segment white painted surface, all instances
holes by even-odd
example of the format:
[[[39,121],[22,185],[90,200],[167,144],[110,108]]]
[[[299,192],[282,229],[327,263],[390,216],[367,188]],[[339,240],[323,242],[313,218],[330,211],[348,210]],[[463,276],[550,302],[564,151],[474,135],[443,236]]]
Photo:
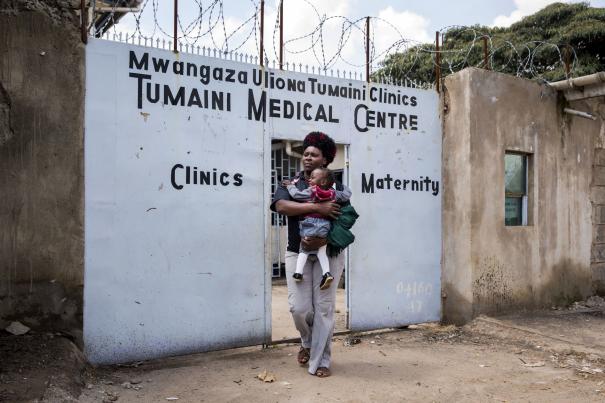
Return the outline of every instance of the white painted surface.
[[[407,93],[417,97],[417,107],[398,107],[390,105],[369,105],[370,109],[375,109],[417,115],[419,124],[416,131],[370,130],[363,134],[356,134],[350,148],[350,173],[353,195],[353,204],[361,216],[354,228],[356,240],[350,251],[349,307],[350,327],[354,330],[366,330],[439,320],[441,310],[440,297],[441,221],[441,130],[438,112],[438,98],[436,92],[405,89]],[[439,192],[435,196],[432,191],[411,191],[409,182],[405,189],[395,189],[394,179],[390,184],[391,189],[378,189],[375,182],[374,193],[362,193],[362,172],[368,177],[374,173],[374,179],[384,178],[388,175],[397,180],[420,180],[428,177],[439,184]]]
[[[87,356],[94,363],[112,363],[199,351],[262,343],[267,337],[265,324],[264,217],[266,206],[263,197],[263,126],[224,112],[188,108],[146,103],[139,110],[136,102],[137,80],[129,77],[128,60],[130,50],[138,47],[93,40],[87,46],[87,76],[85,166],[86,171],[84,336]],[[195,166],[199,169],[229,173],[231,185],[185,185],[180,191],[171,185],[171,170],[175,164]],[[167,74],[153,74],[153,80],[173,86],[186,85],[197,86],[198,80]],[[145,49],[151,55],[174,58],[169,52]],[[232,186],[234,173],[242,173],[242,186]],[[179,170],[178,185],[184,182],[183,170]],[[181,54],[183,61],[194,58]]]
[[[92,39],[87,47],[85,171],[85,282],[84,335],[87,355],[93,363],[118,362],[261,343],[270,339],[270,247],[268,218],[271,138],[302,140],[309,131],[324,131],[340,143],[350,144],[348,177],[353,191],[352,202],[361,216],[353,230],[357,239],[350,252],[350,323],[353,329],[377,328],[438,319],[440,312],[439,266],[441,251],[440,206],[441,194],[440,171],[441,139],[435,92],[381,85],[375,88],[416,98],[416,107],[369,101],[370,89],[364,82],[290,72],[269,71],[265,122],[255,119],[250,106],[258,107],[263,87],[253,82],[255,65]],[[203,90],[218,91],[229,97],[231,106],[221,111],[198,106],[173,105],[147,98],[147,85],[167,85],[175,95],[183,86],[186,104],[194,88],[203,100]],[[379,178],[389,174],[396,179],[420,179],[420,175],[439,181],[439,193],[383,190],[362,194],[362,173]],[[176,167],[175,188],[170,175],[176,164],[229,175],[229,185],[184,185],[184,169]],[[364,130],[365,109],[397,114],[393,127],[388,116],[386,127]],[[285,102],[304,109],[307,103],[310,119],[284,117]],[[338,96],[318,93],[318,83],[348,88]],[[297,90],[276,89],[278,79],[291,79]],[[177,74],[179,61],[199,70],[196,74]],[[148,69],[128,62],[132,50],[139,64],[148,53]],[[154,71],[154,63],[169,63],[166,73]],[[207,66],[213,74],[207,83],[199,72]],[[406,114],[408,128],[399,128],[399,114]],[[242,173],[242,186],[233,186],[234,173]],[[348,90],[357,89],[364,99],[350,98]],[[416,115],[416,130],[410,130],[409,116]],[[327,119],[315,119],[321,104]],[[233,69],[235,82],[227,82],[228,69]],[[151,77],[138,78],[129,74],[145,74]],[[221,77],[214,75],[215,67],[223,73]]]

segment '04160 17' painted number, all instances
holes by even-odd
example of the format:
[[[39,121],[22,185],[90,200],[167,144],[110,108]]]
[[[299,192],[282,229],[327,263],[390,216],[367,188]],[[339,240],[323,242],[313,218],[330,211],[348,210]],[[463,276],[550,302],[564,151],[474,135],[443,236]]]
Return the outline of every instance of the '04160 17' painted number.
[[[396,286],[396,290],[397,294],[404,294],[407,298],[432,295],[433,290],[433,285],[429,283],[419,282],[410,282],[412,283],[399,282]]]

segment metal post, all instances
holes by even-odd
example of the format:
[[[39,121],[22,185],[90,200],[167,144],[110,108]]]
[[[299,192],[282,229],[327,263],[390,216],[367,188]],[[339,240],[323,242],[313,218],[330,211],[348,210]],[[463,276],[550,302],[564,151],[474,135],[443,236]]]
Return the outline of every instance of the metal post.
[[[488,70],[490,69],[488,58],[488,50],[487,37],[485,36],[481,39],[483,39],[484,57],[484,68]]]
[[[260,66],[264,68],[264,13],[264,7],[265,3],[264,0],[261,0],[260,5],[260,59]]]
[[[441,78],[440,63],[440,59],[439,38],[439,31],[437,31],[436,34],[436,64],[435,68],[436,78],[436,89],[439,94],[440,91],[440,82]]]
[[[88,40],[88,35],[87,31],[88,23],[88,13],[86,5],[86,0],[81,0],[81,8],[80,12],[81,20],[81,39],[84,44],[87,44]]]
[[[570,76],[570,46],[568,43],[565,48],[565,64],[566,78],[569,78]]]
[[[173,24],[174,28],[173,33],[174,38],[173,45],[173,49],[174,53],[178,53],[178,38],[177,34],[178,14],[178,0],[174,0],[174,19]]]
[[[283,35],[284,21],[283,4],[284,0],[281,0],[280,3],[279,11],[280,31],[279,57],[279,66],[280,70],[283,70]]]
[[[589,113],[572,109],[570,108],[564,108],[563,112],[574,115],[593,120],[596,120],[596,116],[593,115]]]
[[[369,84],[370,80],[370,17],[366,17],[366,80]]]

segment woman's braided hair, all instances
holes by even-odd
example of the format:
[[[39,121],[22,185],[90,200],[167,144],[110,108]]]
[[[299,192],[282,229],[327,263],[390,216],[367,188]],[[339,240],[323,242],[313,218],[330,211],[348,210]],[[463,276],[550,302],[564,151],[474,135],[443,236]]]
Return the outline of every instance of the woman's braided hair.
[[[328,165],[333,161],[336,154],[336,145],[334,141],[331,137],[324,133],[320,132],[310,132],[305,138],[303,142],[303,150],[310,146],[316,147],[320,150]]]

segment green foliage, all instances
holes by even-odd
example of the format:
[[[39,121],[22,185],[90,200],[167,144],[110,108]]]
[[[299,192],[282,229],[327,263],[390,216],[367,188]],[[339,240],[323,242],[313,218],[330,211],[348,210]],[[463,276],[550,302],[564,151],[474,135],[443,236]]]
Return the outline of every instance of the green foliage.
[[[565,60],[570,60],[571,76],[579,76],[605,70],[605,8],[592,8],[586,3],[565,4],[561,3],[554,3],[512,25],[508,28],[492,28],[483,26],[461,27],[452,28],[441,34],[443,43],[440,50],[442,77],[470,66],[484,67],[484,44],[483,37],[487,38],[489,67],[493,70],[527,78],[539,78],[551,81],[566,79]],[[435,44],[421,44],[409,48],[402,52],[389,55],[384,61],[380,69],[373,74],[373,79],[409,79],[424,82],[435,82]]]

